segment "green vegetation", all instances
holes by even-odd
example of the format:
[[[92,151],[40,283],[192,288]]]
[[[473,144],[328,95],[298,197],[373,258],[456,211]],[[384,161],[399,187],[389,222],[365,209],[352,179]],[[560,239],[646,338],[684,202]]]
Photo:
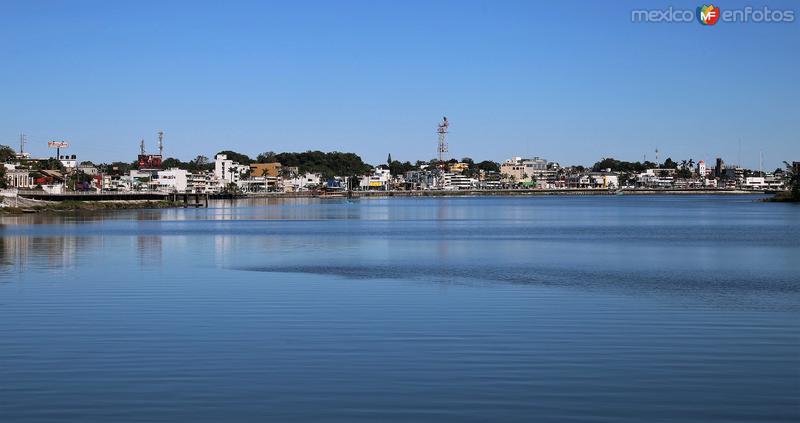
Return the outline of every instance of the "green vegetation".
[[[295,167],[299,168],[300,173],[320,173],[326,178],[334,176],[349,176],[360,175],[368,172],[372,169],[368,164],[364,163],[360,157],[354,153],[310,151],[299,153],[293,153],[287,152],[274,155],[274,160],[280,163],[284,166]]]
[[[629,173],[634,172],[642,172],[649,168],[653,168],[657,167],[657,164],[646,160],[644,163],[638,162],[630,162],[617,160],[613,158],[605,158],[593,165],[592,170],[596,172],[600,171],[603,169],[609,168],[613,171],[620,172],[625,172]],[[581,166],[576,166],[576,170],[580,170]]]
[[[254,163],[255,161],[251,159],[248,155],[229,150],[224,150],[217,153],[218,154],[222,154],[226,155],[228,160],[231,160],[240,164],[244,165],[248,165]]]
[[[796,202],[800,202],[800,172],[789,163],[784,161],[786,168],[786,172],[788,176],[788,182],[789,186],[788,197],[790,201]]]
[[[0,163],[5,163],[10,161],[16,157],[16,152],[11,147],[4,145],[0,145]]]
[[[408,161],[404,162],[399,161],[395,160],[389,163],[389,170],[392,175],[401,175],[406,173],[406,172],[418,169],[418,167]]]

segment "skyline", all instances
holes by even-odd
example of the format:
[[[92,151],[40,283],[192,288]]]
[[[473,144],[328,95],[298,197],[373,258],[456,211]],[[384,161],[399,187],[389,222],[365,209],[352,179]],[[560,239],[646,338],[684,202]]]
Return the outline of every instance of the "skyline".
[[[628,161],[655,160],[655,147],[664,158],[714,161],[716,157],[757,170],[760,151],[767,171],[800,157],[800,88],[796,82],[800,41],[797,24],[720,24],[716,26],[630,23],[630,11],[640,3],[597,4],[584,2],[562,18],[552,4],[458,2],[375,4],[356,2],[297,6],[240,2],[227,8],[207,3],[68,4],[12,2],[0,17],[0,92],[0,143],[17,149],[19,133],[28,134],[27,152],[48,156],[47,141],[61,138],[72,144],[65,152],[90,161],[133,161],[141,138],[154,151],[157,130],[165,130],[165,156],[188,160],[201,153],[210,157],[219,150],[234,150],[254,156],[264,151],[351,151],[373,164],[383,163],[390,152],[395,160],[428,160],[436,156],[436,124],[444,114],[451,120],[449,157],[501,161],[514,156],[538,156],[567,165],[590,165],[606,156]],[[763,6],[797,10],[793,2],[721,2],[721,7]],[[695,2],[656,3],[647,7],[697,7]]]

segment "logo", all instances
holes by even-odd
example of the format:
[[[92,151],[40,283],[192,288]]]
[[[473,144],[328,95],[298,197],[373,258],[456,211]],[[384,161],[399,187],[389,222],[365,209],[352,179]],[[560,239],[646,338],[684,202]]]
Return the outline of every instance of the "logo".
[[[704,5],[697,8],[697,18],[699,22],[703,25],[709,26],[716,24],[720,16],[720,8],[712,5]]]

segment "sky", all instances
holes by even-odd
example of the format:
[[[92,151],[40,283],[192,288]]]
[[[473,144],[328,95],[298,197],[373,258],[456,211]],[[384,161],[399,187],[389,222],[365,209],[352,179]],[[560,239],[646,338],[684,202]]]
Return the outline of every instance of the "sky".
[[[142,138],[150,151],[157,148],[157,130],[165,131],[165,155],[187,161],[200,154],[211,157],[220,150],[233,150],[254,156],[265,151],[353,151],[372,164],[383,163],[390,152],[394,160],[428,160],[436,157],[436,125],[445,114],[450,121],[449,157],[502,161],[514,156],[537,156],[566,165],[589,165],[607,156],[630,161],[664,158],[713,161],[716,156],[757,170],[762,152],[765,169],[775,169],[784,160],[800,160],[800,23],[783,23],[632,23],[632,9],[695,9],[700,3],[664,0],[623,2],[573,1],[568,3],[524,1],[212,1],[4,1],[0,2],[0,142],[18,149],[20,132],[28,135],[27,150],[37,157],[51,155],[46,141],[63,139],[71,144],[65,152],[95,162],[134,161]],[[715,4],[725,10],[750,6],[792,10],[799,19],[798,3],[783,1],[724,2]]]

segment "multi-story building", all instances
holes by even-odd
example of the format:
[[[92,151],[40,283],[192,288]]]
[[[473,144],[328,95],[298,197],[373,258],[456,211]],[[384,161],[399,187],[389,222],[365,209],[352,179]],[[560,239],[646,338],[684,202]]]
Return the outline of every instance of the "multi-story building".
[[[450,174],[449,183],[443,187],[446,189],[450,189],[463,190],[473,189],[478,187],[478,180],[474,178],[470,178],[460,174]]]
[[[537,157],[529,159],[524,159],[521,157],[514,157],[501,164],[500,168],[500,172],[509,182],[524,183],[536,182],[540,181],[544,183],[555,180],[557,166],[550,166],[547,160]]]
[[[200,193],[215,193],[220,191],[221,189],[220,181],[215,179],[212,173],[208,172],[196,172],[187,174],[187,189],[189,192]]]
[[[158,171],[156,175],[156,180],[158,184],[158,190],[165,192],[174,192],[181,193],[192,192],[189,186],[189,173],[187,170],[175,168],[170,168],[172,169]]]
[[[214,174],[215,178],[226,183],[237,183],[250,169],[250,167],[246,165],[242,165],[227,158],[227,155],[223,154],[219,154],[215,156],[215,163]]]
[[[251,177],[277,177],[281,176],[281,171],[282,165],[276,161],[272,163],[258,163],[250,164],[250,173]]]
[[[372,175],[366,175],[362,176],[359,182],[359,188],[366,190],[385,190],[390,189],[391,174],[389,168],[378,167],[373,170]]]
[[[321,183],[322,179],[320,174],[307,173],[303,175],[299,175],[289,179],[284,180],[283,187],[285,192],[293,192],[306,191],[318,187]]]
[[[436,176],[434,172],[426,170],[420,170],[418,171],[408,171],[403,176],[403,183],[406,189],[413,190],[424,190],[436,188],[437,185],[436,180]]]

